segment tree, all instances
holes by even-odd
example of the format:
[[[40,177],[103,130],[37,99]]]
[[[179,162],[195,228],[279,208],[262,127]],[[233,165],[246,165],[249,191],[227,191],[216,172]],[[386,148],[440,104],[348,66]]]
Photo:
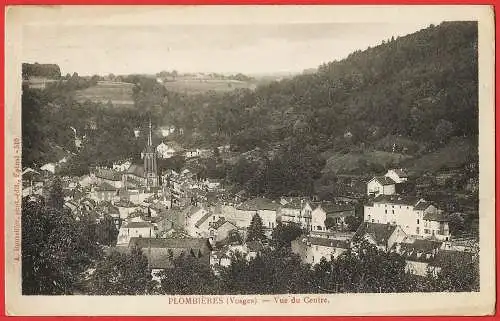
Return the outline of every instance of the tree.
[[[252,218],[249,228],[248,227],[247,241],[262,241],[266,239],[266,238],[261,217],[257,214],[255,214]]]
[[[447,141],[453,132],[454,128],[453,124],[449,121],[442,119],[440,119],[435,129],[435,135],[438,142],[443,143]]]
[[[151,294],[154,288],[155,283],[152,279],[151,273],[148,267],[148,258],[143,254],[141,249],[137,247],[133,247],[129,253],[121,253],[115,250],[110,253],[102,260],[97,263],[95,270],[90,276],[88,282],[87,289],[90,294],[97,295],[140,295]]]
[[[108,246],[115,246],[119,232],[114,222],[113,218],[109,215],[105,215],[103,219],[98,223],[96,229],[97,239],[99,243]]]
[[[291,242],[299,237],[303,232],[301,228],[298,224],[292,222],[285,225],[280,222],[279,221],[277,225],[274,229],[272,235],[272,240],[273,244],[276,248],[291,247]]]
[[[347,216],[345,219],[345,224],[346,222],[348,231],[353,232],[355,232],[363,221],[364,220],[357,216]]]
[[[309,266],[302,264],[299,257],[295,255],[288,249],[283,248],[279,250],[265,249],[254,258],[248,260],[240,253],[236,252],[231,257],[231,265],[220,268],[221,289],[223,294],[274,294],[297,293],[313,293],[315,292],[311,285],[310,279]]]
[[[48,207],[49,206],[58,211],[62,211],[63,210],[64,202],[64,196],[63,192],[61,179],[59,177],[55,177],[51,183],[49,195]]]
[[[168,294],[185,295],[194,294],[198,295],[203,294],[218,294],[217,281],[215,276],[209,265],[195,257],[191,255],[181,255],[173,259],[173,253],[172,255],[171,261],[173,266],[159,273],[161,287],[160,292],[163,294]]]
[[[87,231],[89,227],[85,223],[75,221],[69,212],[57,209],[53,206],[47,206],[42,199],[32,200],[24,198],[22,209],[22,292],[26,295],[54,295],[71,294],[81,291],[81,283],[83,274],[100,256],[101,252],[95,241],[88,237]]]

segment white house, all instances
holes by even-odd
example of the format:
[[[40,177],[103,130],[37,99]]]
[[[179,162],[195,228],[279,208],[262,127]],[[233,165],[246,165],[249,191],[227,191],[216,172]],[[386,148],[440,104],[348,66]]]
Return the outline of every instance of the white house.
[[[48,163],[44,165],[40,168],[40,170],[49,172],[53,174],[55,173],[55,171],[56,165],[53,163]]]
[[[201,153],[201,150],[199,149],[194,149],[192,150],[188,150],[185,152],[185,156],[186,158],[199,157]]]
[[[150,222],[144,221],[132,221],[121,226],[119,232],[117,240],[117,245],[128,244],[131,238],[134,237],[147,238],[156,236],[156,231],[158,230],[157,226]]]
[[[205,208],[203,208],[191,205],[186,208],[183,212],[184,220],[184,228],[187,233],[191,236],[196,237],[201,236],[200,231],[196,225],[199,223],[208,212]]]
[[[309,201],[302,199],[292,199],[288,200],[283,198],[279,204],[283,204],[280,208],[278,212],[281,222],[285,223],[292,222],[299,224],[302,228],[307,230],[311,230],[311,225],[312,213],[313,209]]]
[[[434,238],[442,240],[448,240],[450,236],[447,217],[433,205],[422,199],[411,197],[378,195],[373,201],[373,203],[364,206],[364,222],[399,225],[406,234],[424,238]]]
[[[406,182],[408,179],[408,174],[402,169],[389,169],[387,173],[386,172],[385,177],[391,178],[396,184],[398,184]]]
[[[280,206],[280,204],[274,201],[262,197],[258,197],[247,201],[237,206],[238,215],[245,216],[251,220],[254,215],[258,214],[262,220],[263,227],[269,230],[274,228],[276,226],[277,218],[277,212]]]
[[[311,216],[312,216],[311,221],[311,230],[316,231],[326,231],[325,221],[326,219],[326,211],[320,206],[322,205],[319,205],[312,211]]]
[[[128,159],[127,161],[121,162],[119,162],[113,163],[113,170],[115,170],[119,172],[123,172],[127,170],[132,164]]]
[[[396,182],[392,178],[385,176],[378,176],[372,178],[367,184],[367,194],[375,196],[382,195],[392,195],[396,194]]]
[[[291,242],[292,252],[298,255],[304,263],[314,265],[320,262],[323,257],[329,262],[332,258],[336,258],[348,250],[350,246],[349,241],[343,240],[321,238],[317,237],[303,236]]]
[[[175,156],[176,152],[176,150],[172,147],[162,142],[156,148],[157,153],[160,158],[167,159],[172,157]]]

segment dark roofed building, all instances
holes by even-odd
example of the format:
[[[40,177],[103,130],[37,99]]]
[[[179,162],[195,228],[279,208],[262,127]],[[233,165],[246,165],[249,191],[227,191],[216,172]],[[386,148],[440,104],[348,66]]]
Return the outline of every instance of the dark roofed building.
[[[280,204],[276,202],[266,198],[261,197],[257,197],[249,200],[243,203],[238,206],[237,207],[238,210],[251,211],[265,210],[276,211],[280,206]]]
[[[386,251],[390,250],[396,243],[399,243],[407,237],[404,231],[398,225],[363,222],[359,227],[355,233],[353,237],[353,241],[357,242],[365,240],[372,244],[376,245],[377,247]]]
[[[212,248],[207,239],[197,238],[136,238],[134,237],[130,239],[129,248],[134,247],[134,246],[140,248],[149,260],[151,268],[155,270],[161,270],[171,267],[174,260],[182,255],[186,256],[190,256],[199,260],[203,263],[209,265],[210,263],[210,255]]]

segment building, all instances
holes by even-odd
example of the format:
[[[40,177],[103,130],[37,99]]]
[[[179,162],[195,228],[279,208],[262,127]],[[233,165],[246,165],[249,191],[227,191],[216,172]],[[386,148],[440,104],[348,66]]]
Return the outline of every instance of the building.
[[[326,231],[325,221],[328,219],[332,221],[333,223],[332,229],[341,231],[346,229],[347,225],[346,221],[347,217],[355,216],[355,208],[351,205],[338,204],[330,202],[323,202],[319,203],[312,213],[313,219],[312,217],[313,222],[311,231],[317,232]]]
[[[389,169],[385,175],[385,177],[387,177],[391,179],[397,184],[399,184],[404,183],[408,181],[408,173],[407,173],[401,168],[397,168],[399,169]]]
[[[376,223],[364,222],[359,227],[353,237],[353,241],[356,242],[366,241],[367,242],[374,245],[381,250],[389,252],[396,244],[400,243],[407,238],[406,233],[402,230],[400,226],[396,225]]]
[[[188,158],[199,157],[201,153],[200,149],[194,149],[190,150],[187,150],[185,153],[185,157]]]
[[[218,243],[223,241],[227,239],[233,232],[238,230],[238,227],[233,223],[227,220],[223,217],[220,217],[218,220],[210,224],[209,229],[209,236],[211,240],[215,243]]]
[[[367,194],[372,196],[385,195],[391,195],[398,194],[404,187],[408,182],[408,174],[402,169],[389,169],[384,176],[377,176],[371,179],[367,184]]]
[[[430,203],[423,199],[412,197],[406,197],[395,195],[390,196],[384,195],[378,195],[371,203],[364,206],[364,221],[374,223],[397,225],[401,226],[406,234],[422,238],[433,238],[446,241],[450,239],[450,235],[447,215]]]
[[[173,261],[181,257],[181,256],[194,258],[203,264],[210,265],[210,256],[212,248],[207,239],[201,238],[145,238],[133,237],[128,244],[129,250],[133,247],[139,247],[148,259],[148,263],[152,271],[152,275],[156,278],[158,277],[158,273],[166,269],[173,267]]]
[[[392,178],[384,176],[378,176],[372,178],[367,184],[367,194],[371,196],[386,195],[392,195],[396,194],[396,182]]]
[[[122,244],[129,244],[129,242],[133,237],[140,238],[144,238],[155,237],[158,229],[157,226],[147,221],[130,221],[120,227],[118,236],[117,241],[117,245]]]
[[[303,229],[307,230],[311,230],[312,212],[312,207],[309,201],[303,199],[297,198],[292,199],[282,199],[281,202],[283,205],[279,209],[279,217],[282,223],[288,223],[292,222],[300,225]]]
[[[159,158],[166,159],[173,157],[176,153],[177,152],[173,147],[168,145],[163,142],[156,147],[156,151],[158,155]]]
[[[92,191],[90,194],[90,198],[94,200],[99,203],[99,202],[108,201],[112,202],[113,201],[118,200],[119,196],[118,195],[118,189],[114,186],[106,182],[102,182],[92,189]]]
[[[105,168],[97,168],[93,174],[91,174],[91,176],[97,184],[101,184],[105,183],[111,185],[117,189],[122,188],[123,184],[122,174],[113,169]]]
[[[323,258],[329,261],[333,258],[335,259],[348,250],[350,246],[349,241],[343,240],[321,238],[317,237],[303,236],[291,242],[292,252],[298,255],[301,259],[303,263],[314,265],[320,262]]]
[[[397,245],[395,251],[404,257],[406,264],[405,270],[409,273],[425,277],[427,275],[430,263],[434,261],[438,253],[442,247],[443,243],[439,241],[420,239],[414,239],[409,242],[406,241]]]
[[[149,133],[148,140],[147,144],[143,153],[144,165],[144,170],[145,184],[147,188],[155,187],[159,187],[159,180],[157,168],[157,154],[155,149],[152,144],[152,126],[150,120],[149,125]]]
[[[237,215],[249,218],[248,222],[250,222],[252,218],[255,214],[258,214],[262,220],[263,226],[265,229],[269,230],[273,229],[276,225],[277,221],[277,212],[281,204],[266,198],[262,197],[258,197],[249,200],[243,203],[236,207],[237,211]]]

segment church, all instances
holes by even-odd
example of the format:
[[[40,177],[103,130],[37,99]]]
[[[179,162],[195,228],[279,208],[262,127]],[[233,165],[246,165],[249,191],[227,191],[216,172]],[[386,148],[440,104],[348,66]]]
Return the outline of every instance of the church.
[[[147,189],[159,187],[159,181],[157,161],[157,152],[153,145],[152,140],[152,126],[150,120],[149,127],[148,140],[144,150],[141,154],[143,161],[143,166],[139,165],[133,164],[128,168],[124,175],[124,183],[125,187],[135,185],[143,186],[147,188]]]

